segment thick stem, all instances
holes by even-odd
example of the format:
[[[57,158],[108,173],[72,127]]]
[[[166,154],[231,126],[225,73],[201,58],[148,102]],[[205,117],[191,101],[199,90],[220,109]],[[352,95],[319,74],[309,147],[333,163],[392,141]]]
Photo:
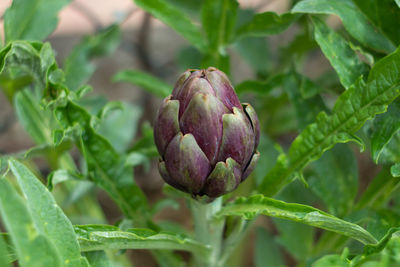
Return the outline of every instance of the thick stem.
[[[208,245],[212,247],[212,251],[208,258],[201,258],[195,255],[195,262],[197,267],[198,266],[217,267],[219,258],[221,254],[222,242],[224,225],[225,221],[223,220],[213,220],[213,216],[221,209],[222,205],[222,197],[216,199],[212,202],[207,204],[202,203],[196,200],[191,200],[191,208],[194,222],[196,239],[201,242]]]

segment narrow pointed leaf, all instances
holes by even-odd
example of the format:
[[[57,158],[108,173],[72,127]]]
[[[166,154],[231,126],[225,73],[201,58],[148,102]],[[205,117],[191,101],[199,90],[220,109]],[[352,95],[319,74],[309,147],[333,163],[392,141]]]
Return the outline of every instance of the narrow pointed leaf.
[[[80,252],[78,243],[71,223],[61,209],[56,203],[52,195],[42,183],[21,163],[15,160],[11,159],[9,163],[12,172],[17,179],[19,185],[27,201],[27,207],[31,212],[33,220],[39,232],[44,235],[52,242],[59,253],[64,263],[67,265],[72,262],[80,259]]]
[[[251,219],[260,214],[277,218],[285,219],[297,222],[331,231],[344,235],[359,241],[364,244],[376,244],[377,241],[371,234],[361,227],[357,225],[340,219],[310,206],[293,203],[288,203],[259,195],[255,195],[247,198],[238,198],[237,200],[223,208],[220,212],[216,214],[216,218],[220,218],[224,216],[242,216],[247,219]]]
[[[82,251],[91,251],[109,249],[152,249],[175,250],[179,250],[188,251],[200,256],[206,257],[210,254],[210,249],[209,247],[189,238],[179,235],[173,233],[155,232],[149,229],[129,229],[126,231],[122,231],[116,227],[105,225],[83,225],[79,226],[75,226],[75,230],[78,236]]]
[[[360,60],[355,52],[348,44],[344,38],[330,28],[322,21],[315,17],[312,20],[314,27],[314,36],[321,49],[325,56],[330,62],[332,66],[336,71],[342,84],[347,90],[360,76],[368,73],[368,66]]]
[[[31,267],[52,266],[63,266],[61,258],[56,249],[47,237],[39,232],[23,200],[16,191],[4,177],[0,177],[0,212],[2,220],[8,232],[15,247],[21,266]]]
[[[328,14],[336,15],[339,16],[342,21],[344,26],[349,33],[362,44],[370,47],[378,51],[391,52],[395,49],[395,46],[375,27],[370,23],[364,15],[351,0],[305,0],[297,3],[292,9],[292,13]]]

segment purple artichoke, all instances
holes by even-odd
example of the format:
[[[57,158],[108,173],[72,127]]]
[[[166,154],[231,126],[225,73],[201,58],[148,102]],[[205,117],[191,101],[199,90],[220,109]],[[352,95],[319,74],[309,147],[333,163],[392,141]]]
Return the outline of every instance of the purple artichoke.
[[[259,157],[259,153],[256,149],[259,142],[259,122],[255,110],[248,104],[241,104],[227,76],[216,68],[211,67],[206,70],[188,70],[180,76],[171,95],[165,98],[159,110],[154,127],[154,135],[155,143],[161,156],[159,164],[159,171],[164,181],[176,188],[196,196],[206,195],[213,198],[223,195],[234,190],[241,182],[245,180],[254,168]]]

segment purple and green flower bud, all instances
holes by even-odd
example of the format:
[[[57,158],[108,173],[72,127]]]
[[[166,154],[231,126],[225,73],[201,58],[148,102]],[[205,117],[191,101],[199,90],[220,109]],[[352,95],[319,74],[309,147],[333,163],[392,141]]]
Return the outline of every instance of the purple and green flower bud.
[[[161,156],[159,164],[159,170],[162,177],[167,183],[176,188],[196,196],[201,196],[205,195],[214,198],[233,191],[243,181],[247,178],[254,168],[259,157],[259,153],[256,149],[259,142],[259,122],[255,110],[248,104],[241,104],[227,76],[216,68],[211,67],[206,70],[189,70],[183,73],[177,82],[171,96],[165,98],[159,110],[154,127],[154,133],[155,143]]]

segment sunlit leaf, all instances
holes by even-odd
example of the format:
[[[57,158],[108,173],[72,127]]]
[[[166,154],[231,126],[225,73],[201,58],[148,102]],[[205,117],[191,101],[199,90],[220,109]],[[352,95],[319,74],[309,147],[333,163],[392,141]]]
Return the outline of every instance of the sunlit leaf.
[[[17,179],[19,185],[27,201],[27,206],[30,211],[35,226],[40,233],[48,238],[58,252],[65,265],[74,264],[76,267],[79,263],[81,255],[78,243],[71,223],[61,209],[59,208],[50,192],[46,188],[29,170],[29,169],[19,162],[15,160],[10,160],[9,163],[12,172]]]
[[[63,266],[61,257],[54,246],[48,238],[39,231],[24,201],[10,184],[5,177],[0,177],[0,213],[4,224],[10,235],[13,244],[14,244],[21,266],[31,267],[50,266]]]
[[[225,207],[215,215],[218,219],[224,216],[242,216],[248,219],[251,219],[260,214],[264,215],[293,221],[320,228],[341,234],[357,240],[364,244],[376,244],[377,241],[371,234],[361,227],[355,224],[345,221],[312,207],[295,203],[288,203],[259,195],[255,195],[247,198],[240,198]]]
[[[122,231],[116,227],[105,225],[83,225],[81,226],[75,226],[75,228],[82,251],[91,251],[109,249],[157,249],[182,250],[197,253],[198,256],[208,256],[210,252],[210,248],[209,247],[189,238],[172,233],[155,232],[149,229],[129,229],[126,231]]]
[[[351,0],[305,0],[299,2],[293,7],[292,12],[295,13],[328,14],[336,15],[340,17],[346,30],[356,39],[361,43],[378,51],[391,52],[396,48],[376,27],[374,27],[354,4]]]
[[[314,27],[314,36],[326,58],[329,60],[332,66],[336,71],[342,84],[346,89],[352,85],[360,76],[368,73],[368,66],[360,60],[357,54],[353,51],[344,38],[331,29],[322,21],[315,17],[312,20]]]
[[[58,12],[71,1],[69,0],[13,0],[11,6],[6,11],[4,15],[4,21],[5,39],[7,43],[14,40],[30,40],[41,41],[54,31],[58,22]]]

